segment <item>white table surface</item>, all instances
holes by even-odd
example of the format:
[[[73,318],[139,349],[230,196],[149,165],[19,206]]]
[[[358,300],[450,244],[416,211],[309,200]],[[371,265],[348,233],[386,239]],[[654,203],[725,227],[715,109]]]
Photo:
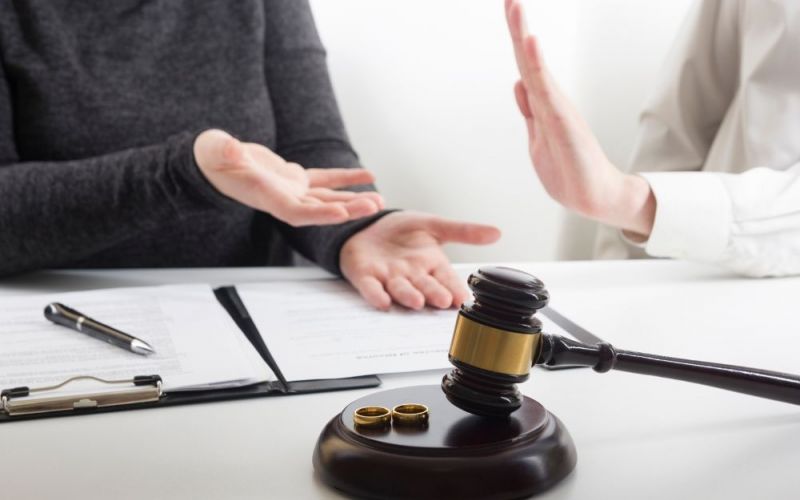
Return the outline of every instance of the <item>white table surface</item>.
[[[0,424],[0,499],[80,498],[87,499],[310,498],[341,498],[314,477],[311,459],[316,440],[325,423],[351,401],[376,390],[421,384],[439,384],[442,371],[383,377],[382,388],[273,398]],[[578,447],[578,467],[566,480],[539,498],[756,499],[794,499],[800,497],[800,407],[685,383],[623,373],[597,374],[588,369],[546,372],[537,368],[522,390],[562,418]],[[800,373],[800,328],[796,317],[800,279],[741,280],[709,267],[670,261],[636,261],[632,262],[576,262],[515,264],[543,278],[551,293],[551,305],[618,347]],[[188,282],[225,284],[275,279],[320,277],[322,273],[313,269],[272,269],[118,270],[43,272],[0,281],[0,296],[12,294]]]

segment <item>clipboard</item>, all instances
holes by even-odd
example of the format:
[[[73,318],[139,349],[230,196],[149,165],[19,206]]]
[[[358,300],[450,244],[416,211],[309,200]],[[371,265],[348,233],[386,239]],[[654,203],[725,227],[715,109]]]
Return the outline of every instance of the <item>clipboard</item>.
[[[234,287],[227,286],[214,289],[214,295],[274,374],[276,380],[240,387],[203,390],[179,391],[161,391],[161,377],[157,374],[145,375],[123,380],[106,380],[88,374],[76,376],[56,385],[45,387],[0,388],[0,423],[36,419],[184,405],[261,397],[280,396],[376,387],[382,383],[376,375],[331,379],[288,381],[273,357]],[[98,384],[98,389],[76,394],[58,394],[59,390],[78,380],[91,381]],[[119,390],[107,391],[109,385],[119,385]],[[32,397],[46,393],[44,397]]]

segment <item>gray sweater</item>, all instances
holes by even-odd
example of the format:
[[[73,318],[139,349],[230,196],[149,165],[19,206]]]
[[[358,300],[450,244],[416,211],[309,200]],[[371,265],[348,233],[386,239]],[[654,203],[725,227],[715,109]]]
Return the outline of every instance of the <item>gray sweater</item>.
[[[290,245],[330,271],[337,272],[339,248],[348,237],[381,215],[336,226],[293,228],[239,204],[216,191],[199,172],[191,152],[194,139],[201,130],[219,127],[245,141],[262,143],[287,159],[308,167],[355,167],[359,162],[347,140],[326,70],[325,56],[306,0],[80,0],[1,0],[0,9],[0,275],[48,267],[128,267],[273,265],[290,263]]]

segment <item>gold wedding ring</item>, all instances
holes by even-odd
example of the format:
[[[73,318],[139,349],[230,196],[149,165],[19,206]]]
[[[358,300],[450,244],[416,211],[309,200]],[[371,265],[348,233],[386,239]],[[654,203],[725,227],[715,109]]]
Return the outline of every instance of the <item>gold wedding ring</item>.
[[[382,428],[390,425],[392,416],[390,411],[388,408],[379,406],[366,406],[358,408],[354,412],[353,418],[356,426],[372,428]]]
[[[396,405],[392,411],[392,418],[395,425],[423,426],[427,425],[429,418],[429,408],[423,404],[411,403]]]

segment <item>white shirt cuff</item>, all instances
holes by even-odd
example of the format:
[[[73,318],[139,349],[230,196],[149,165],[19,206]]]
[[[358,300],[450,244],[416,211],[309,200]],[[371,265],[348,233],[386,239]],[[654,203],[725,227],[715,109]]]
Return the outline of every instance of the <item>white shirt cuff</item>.
[[[657,257],[667,257],[709,262],[717,260],[726,249],[729,241],[732,221],[732,213],[730,196],[721,181],[718,174],[709,172],[661,172],[639,174],[648,181],[656,199],[656,209],[654,225],[649,238],[645,245],[645,251],[650,255]]]

